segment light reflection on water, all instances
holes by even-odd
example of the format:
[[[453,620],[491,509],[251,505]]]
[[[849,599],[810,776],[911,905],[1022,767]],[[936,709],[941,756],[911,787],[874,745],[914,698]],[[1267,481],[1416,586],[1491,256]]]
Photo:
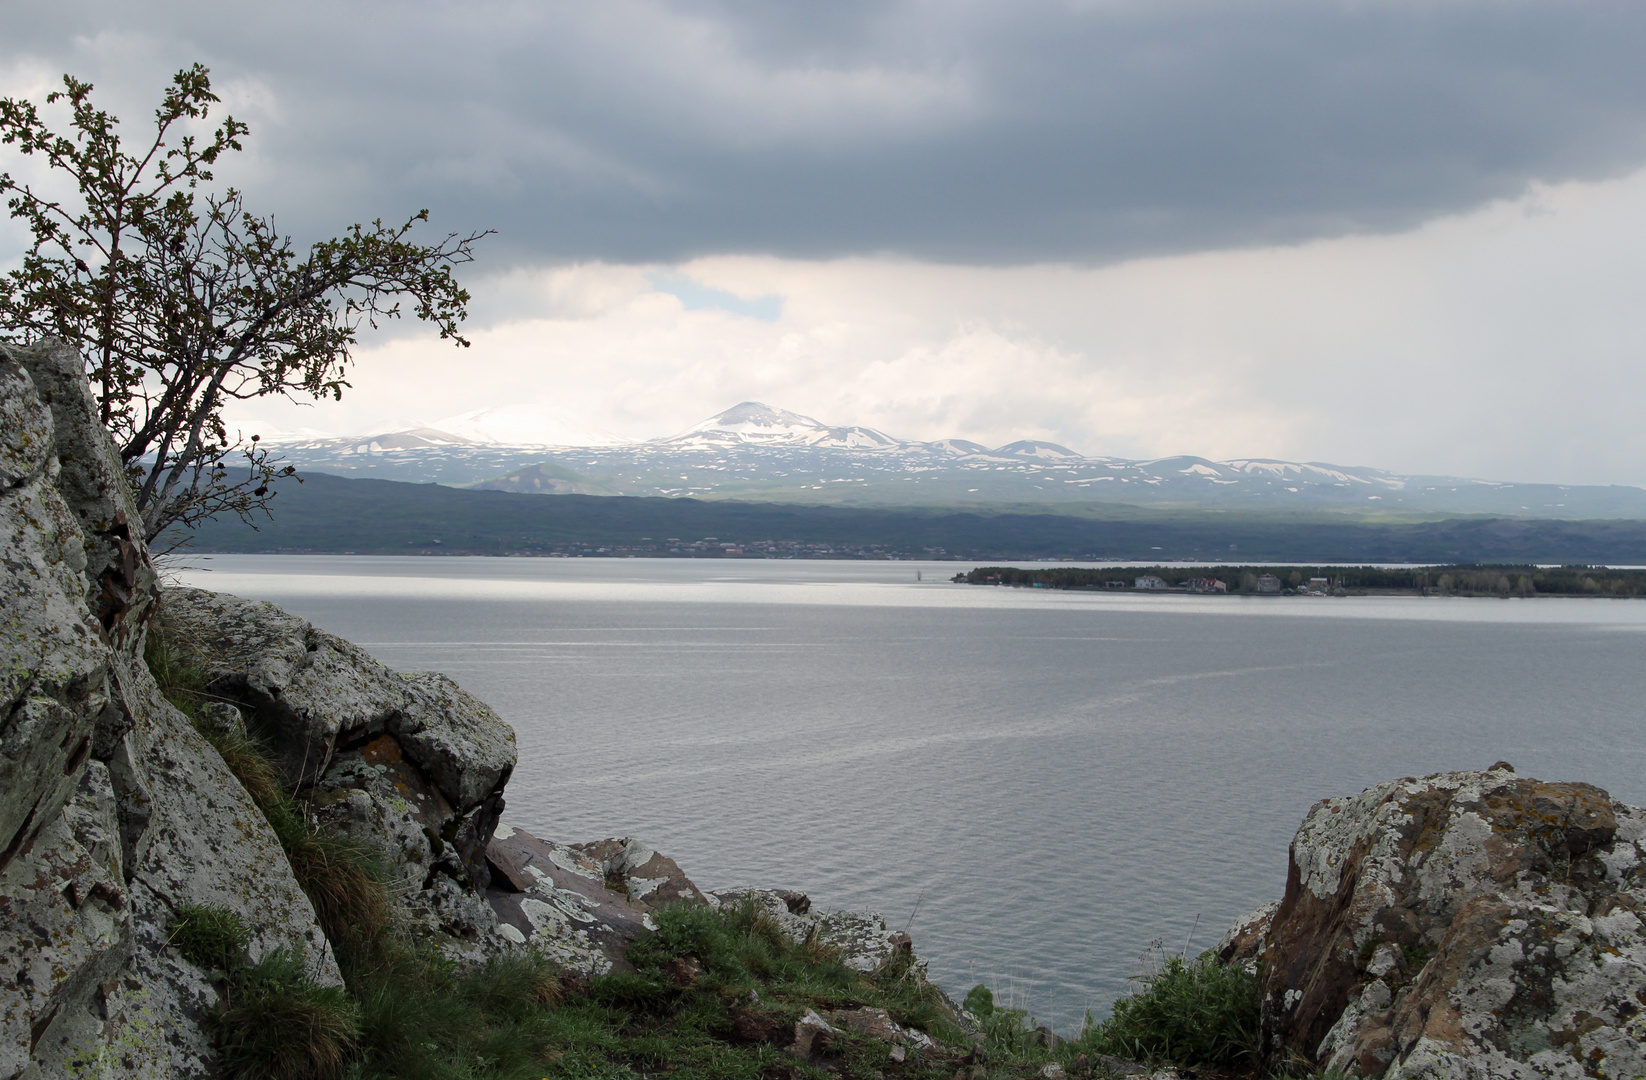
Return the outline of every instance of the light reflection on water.
[[[1157,936],[1208,946],[1228,922],[1283,890],[1287,841],[1310,803],[1396,776],[1512,761],[1523,774],[1595,782],[1634,804],[1646,797],[1639,733],[1646,672],[1636,631],[1646,629],[1646,602],[1575,599],[1510,600],[1125,596],[949,585],[956,563],[217,556],[181,573],[189,583],[276,602],[358,643],[395,668],[443,670],[496,708],[518,731],[521,761],[508,791],[508,821],[566,841],[632,833],[673,856],[704,887],[758,884],[804,888],[824,907],[868,906],[911,928],[938,981],[959,994],[974,981],[1013,982],[1037,1014],[1066,1028],[1122,991],[1136,953]]]

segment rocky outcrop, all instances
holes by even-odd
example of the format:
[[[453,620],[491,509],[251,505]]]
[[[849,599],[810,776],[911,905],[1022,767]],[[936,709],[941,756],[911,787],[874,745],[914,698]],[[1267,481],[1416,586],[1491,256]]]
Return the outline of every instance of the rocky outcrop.
[[[609,840],[589,845],[569,845],[543,840],[505,825],[499,828],[486,854],[493,871],[487,901],[502,935],[517,945],[533,947],[572,971],[601,975],[622,964],[627,945],[653,927],[649,916],[661,905],[680,899],[703,899],[675,863],[633,840]],[[624,873],[624,867],[639,863],[651,876],[637,879]]]
[[[798,941],[814,938],[840,951],[848,966],[869,972],[912,949],[907,935],[891,931],[878,916],[848,912],[815,913],[803,893],[743,889],[706,897],[672,860],[632,837],[566,845],[499,823],[504,789],[515,763],[514,734],[491,710],[439,674],[393,672],[356,646],[270,604],[193,589],[167,589],[156,610],[165,634],[208,674],[208,688],[231,724],[241,723],[270,747],[304,806],[323,827],[345,833],[379,850],[394,876],[404,924],[430,937],[450,958],[474,962],[519,948],[533,948],[574,972],[599,975],[625,966],[626,947],[653,927],[651,916],[670,904],[756,901]]]
[[[843,963],[854,970],[867,973],[876,971],[898,959],[907,957],[921,973],[925,970],[924,962],[914,957],[911,937],[906,932],[891,930],[880,914],[848,911],[819,912],[812,910],[810,899],[804,893],[788,890],[737,888],[711,893],[711,901],[720,907],[750,902],[760,907],[771,920],[797,943],[813,940],[838,952]]]
[[[1292,845],[1286,894],[1270,920],[1254,919],[1237,938],[1260,955],[1264,976],[1263,1027],[1266,1050],[1276,1059],[1292,1056],[1365,1076],[1404,1080],[1423,1078],[1641,1077],[1646,1065],[1646,811],[1618,803],[1593,785],[1524,779],[1503,762],[1484,772],[1458,772],[1384,783],[1353,797],[1324,800],[1309,811]],[[1225,953],[1239,956],[1242,946],[1229,940]]]
[[[439,897],[418,897],[423,890],[450,891],[433,879],[441,873],[476,893],[490,882],[485,853],[503,808],[503,792],[516,760],[514,733],[493,711],[441,674],[394,672],[354,645],[270,604],[195,589],[170,589],[165,595],[161,617],[168,632],[208,674],[208,692],[237,706],[249,731],[262,739],[323,824],[385,849],[414,908],[422,901],[439,904]]]
[[[246,926],[248,960],[289,949],[321,986],[342,983],[333,952],[267,818],[201,730],[238,755],[254,740],[269,748],[282,789],[260,798],[291,798],[308,827],[346,834],[378,851],[396,877],[402,929],[426,935],[453,960],[479,961],[518,949],[535,949],[574,971],[601,974],[623,965],[627,948],[668,904],[759,903],[795,938],[838,948],[849,966],[869,972],[910,953],[909,940],[872,915],[812,912],[804,893],[753,890],[706,897],[669,858],[630,838],[567,846],[498,824],[516,757],[513,730],[443,675],[393,672],[360,649],[271,604],[191,589],[159,590],[131,493],[74,351],[50,344],[27,349],[0,348],[0,830],[0,1080],[53,1076],[208,1077],[217,1072],[208,1024],[224,997],[224,972],[201,970],[170,945],[178,911],[192,905],[228,910]],[[165,653],[204,673],[207,698],[190,721],[163,696],[144,659],[148,637],[163,632]],[[872,1009],[829,1014],[837,1025],[918,1049],[925,1038]]]
[[[253,957],[276,948],[294,949],[321,983],[341,981],[335,963],[267,823],[220,758],[159,694],[143,660],[144,635],[155,597],[154,576],[118,458],[100,426],[75,352],[49,344],[27,349],[0,347],[0,755],[0,1077],[97,1075],[205,1077],[211,1073],[212,1052],[199,1022],[217,1001],[210,979],[167,948],[172,913],[185,904],[218,904],[240,913],[250,930]]]

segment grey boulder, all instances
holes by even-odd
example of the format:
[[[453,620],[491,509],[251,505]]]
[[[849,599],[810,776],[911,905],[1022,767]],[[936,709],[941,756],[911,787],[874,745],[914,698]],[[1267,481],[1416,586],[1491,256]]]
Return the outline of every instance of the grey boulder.
[[[1636,1078],[1646,1074],[1646,812],[1617,802],[1593,785],[1524,779],[1502,763],[1487,771],[1446,773],[1383,783],[1352,797],[1324,800],[1309,811],[1292,845],[1287,892],[1262,935],[1264,1039],[1273,1058],[1295,1053],[1332,1068],[1393,1080],[1483,1078]]]
[[[492,710],[441,674],[393,672],[357,646],[271,604],[197,589],[167,589],[161,614],[169,634],[184,643],[209,674],[209,692],[238,706],[249,731],[266,740],[293,785],[309,793],[324,817],[343,831],[386,838],[391,859],[416,887],[422,887],[430,870],[443,866],[479,889],[486,885],[485,849],[503,807],[502,793],[516,761],[514,733]]]

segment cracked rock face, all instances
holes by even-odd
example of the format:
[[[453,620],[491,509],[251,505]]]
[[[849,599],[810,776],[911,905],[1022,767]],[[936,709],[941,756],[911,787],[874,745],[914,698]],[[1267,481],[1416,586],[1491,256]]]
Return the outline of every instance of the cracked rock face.
[[[272,604],[194,589],[167,589],[161,613],[169,634],[210,673],[209,691],[238,705],[249,731],[267,740],[287,776],[303,789],[325,823],[383,846],[411,891],[432,887],[429,875],[439,868],[482,890],[488,881],[485,851],[503,806],[503,791],[516,761],[514,733],[491,709],[441,674],[393,672],[352,643],[327,633]]]
[[[1270,1054],[1300,1053],[1326,1066],[1386,1078],[1640,1077],[1646,1068],[1646,811],[1623,805],[1589,784],[1534,781],[1501,764],[1486,772],[1459,772],[1385,783],[1351,798],[1325,800],[1310,810],[1293,843],[1287,893],[1266,928],[1250,925],[1241,937],[1262,942],[1264,1039]]]
[[[96,735],[123,726],[110,666],[110,650],[88,606],[87,560],[80,525],[55,484],[62,471],[55,456],[51,415],[34,391],[32,380],[10,349],[0,349],[0,520],[0,657],[0,690],[5,696],[0,720],[0,850],[0,870],[26,851],[73,794]]]
[[[173,912],[182,904],[215,904],[233,909],[252,929],[251,953],[294,947],[319,982],[341,982],[311,909],[267,823],[219,757],[159,693],[143,659],[144,636],[155,598],[154,577],[131,498],[108,436],[95,423],[95,410],[73,351],[49,344],[30,348],[0,347],[0,704],[0,1077],[207,1077],[215,1073],[214,1052],[200,1022],[217,1003],[216,988],[167,944]]]

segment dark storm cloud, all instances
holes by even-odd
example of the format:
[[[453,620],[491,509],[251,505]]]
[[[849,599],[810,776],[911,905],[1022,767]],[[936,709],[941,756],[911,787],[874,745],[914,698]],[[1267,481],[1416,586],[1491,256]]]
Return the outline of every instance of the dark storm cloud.
[[[1399,228],[1525,190],[1530,182],[1615,177],[1646,161],[1646,4],[1484,3],[1182,3],[1165,0],[1077,3],[770,3],[603,0],[600,4],[39,4],[9,15],[4,60],[60,66],[117,88],[135,107],[171,69],[200,58],[222,84],[244,79],[270,88],[279,107],[252,120],[263,169],[252,193],[300,230],[426,204],[449,227],[496,226],[517,259],[677,260],[710,253],[757,252],[806,257],[881,252],[972,262],[1090,261]]]

